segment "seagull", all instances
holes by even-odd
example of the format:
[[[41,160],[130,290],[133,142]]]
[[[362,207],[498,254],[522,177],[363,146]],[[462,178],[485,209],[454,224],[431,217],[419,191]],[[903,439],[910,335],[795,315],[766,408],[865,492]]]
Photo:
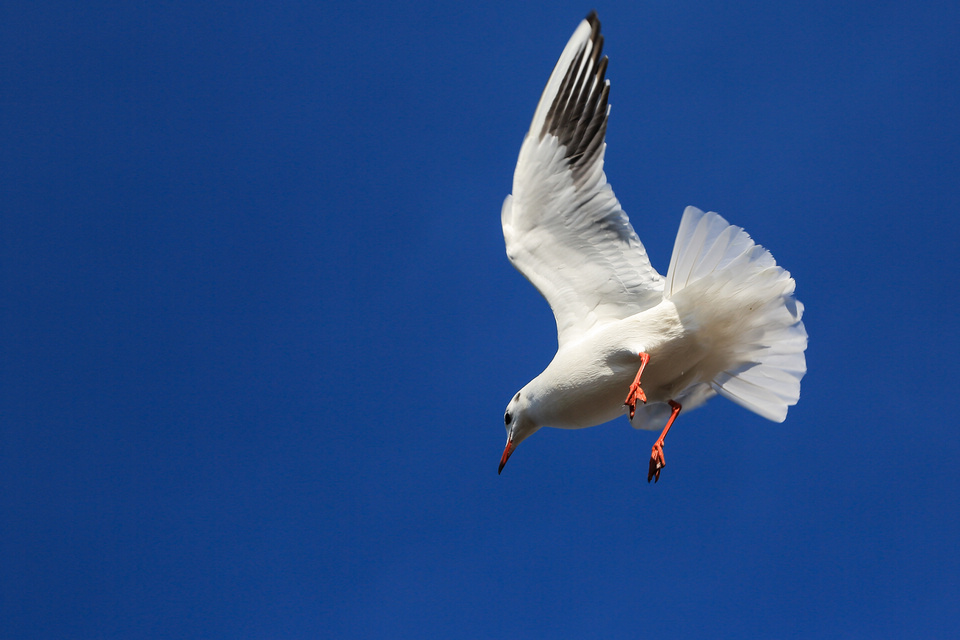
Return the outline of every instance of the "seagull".
[[[663,429],[652,448],[647,480],[658,481],[664,464],[664,439],[682,409],[692,410],[718,394],[770,420],[781,423],[798,399],[804,373],[807,336],[793,278],[741,228],[730,224],[717,213],[685,208],[665,278],[653,268],[642,244],[606,179],[603,169],[610,83],[604,78],[609,59],[601,55],[603,40],[595,11],[578,25],[548,80],[519,153],[512,190],[502,206],[502,225],[508,259],[541,293],[554,312],[558,336],[558,351],[547,367],[512,397],[503,416],[507,435],[498,474],[521,442],[544,426],[567,429],[597,426],[627,413],[634,429]]]

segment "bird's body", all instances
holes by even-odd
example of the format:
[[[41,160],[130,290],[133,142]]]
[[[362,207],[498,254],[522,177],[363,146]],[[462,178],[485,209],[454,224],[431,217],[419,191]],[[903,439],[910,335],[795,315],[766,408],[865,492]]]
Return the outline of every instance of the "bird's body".
[[[682,407],[691,410],[718,393],[771,420],[782,421],[799,396],[799,382],[805,372],[806,333],[801,321],[802,305],[793,298],[794,281],[765,250],[721,217],[689,206],[684,213],[666,277],[660,275],[650,264],[644,248],[602,172],[610,83],[603,78],[608,60],[600,57],[602,42],[595,13],[590,15],[574,32],[548,82],[520,152],[511,195],[503,202],[502,221],[508,257],[550,302],[557,322],[559,350],[544,371],[521,389],[510,402],[504,416],[508,437],[500,469],[518,444],[541,427],[582,428],[602,424],[628,412],[636,428],[666,428],[654,447],[650,475],[658,477],[663,464],[662,439]]]
[[[626,391],[636,375],[638,366],[638,352],[648,352],[652,359],[644,377],[644,388],[649,402],[665,402],[673,397],[688,376],[687,371],[702,356],[695,335],[684,330],[675,305],[666,300],[655,307],[621,320],[602,325],[581,339],[561,347],[547,368],[521,390],[521,397],[528,398],[529,409],[540,424],[561,428],[584,428],[604,423],[626,413],[624,402]]]

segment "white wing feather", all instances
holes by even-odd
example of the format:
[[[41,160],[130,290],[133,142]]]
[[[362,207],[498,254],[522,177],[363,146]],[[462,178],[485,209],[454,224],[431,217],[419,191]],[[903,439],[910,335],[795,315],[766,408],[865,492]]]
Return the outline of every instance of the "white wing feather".
[[[555,315],[560,345],[579,338],[596,325],[627,317],[654,306],[663,299],[663,277],[652,268],[643,246],[603,174],[604,141],[608,112],[609,82],[604,79],[607,57],[600,58],[603,40],[596,15],[592,13],[578,27],[565,48],[547,84],[522,146],[514,176],[513,193],[504,200],[502,223],[508,257],[516,268],[544,295]]]

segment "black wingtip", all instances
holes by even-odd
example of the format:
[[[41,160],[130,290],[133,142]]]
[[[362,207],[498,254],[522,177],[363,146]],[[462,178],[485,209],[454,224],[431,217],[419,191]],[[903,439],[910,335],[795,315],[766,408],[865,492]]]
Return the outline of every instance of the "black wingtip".
[[[604,39],[600,32],[600,23],[594,10],[586,18],[591,29],[589,44],[584,42],[567,67],[557,92],[544,119],[543,126],[539,133],[541,139],[548,134],[555,136],[566,149],[566,155],[575,180],[579,181],[595,164],[598,154],[602,154],[608,108],[609,84],[605,78],[608,62],[607,56],[602,55]]]

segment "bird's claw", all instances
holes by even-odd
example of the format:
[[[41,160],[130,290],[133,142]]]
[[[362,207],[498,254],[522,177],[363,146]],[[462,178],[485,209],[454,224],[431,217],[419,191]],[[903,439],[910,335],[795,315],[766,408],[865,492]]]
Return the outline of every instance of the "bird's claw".
[[[662,442],[658,442],[653,445],[649,466],[648,477],[648,484],[653,479],[655,483],[658,482],[661,470],[665,465],[665,461]]]
[[[625,399],[624,405],[628,407],[630,419],[633,419],[636,409],[637,399],[641,400],[646,405],[647,399],[645,394],[637,381],[631,384],[626,401]]]

